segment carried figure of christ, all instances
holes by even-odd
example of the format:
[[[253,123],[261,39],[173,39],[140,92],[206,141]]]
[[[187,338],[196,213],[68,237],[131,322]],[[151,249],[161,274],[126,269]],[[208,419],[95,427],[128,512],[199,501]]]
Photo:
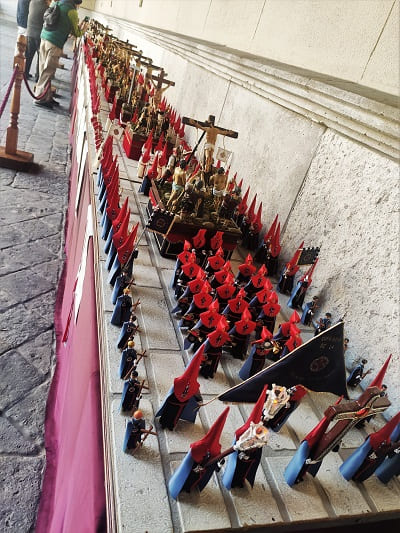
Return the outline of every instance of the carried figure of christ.
[[[215,125],[215,116],[210,115],[207,121],[203,122],[192,118],[186,117],[182,117],[182,123],[198,128],[204,131],[206,136],[206,141],[204,151],[204,161],[203,168],[206,173],[210,172],[212,169],[213,157],[217,136],[220,135],[234,138],[238,138],[238,132],[225,129]]]

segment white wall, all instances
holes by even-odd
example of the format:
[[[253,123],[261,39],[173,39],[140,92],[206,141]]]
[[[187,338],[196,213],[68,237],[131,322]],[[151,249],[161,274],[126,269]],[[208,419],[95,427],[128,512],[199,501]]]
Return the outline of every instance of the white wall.
[[[141,8],[138,0],[96,0],[95,9],[99,12],[115,16],[122,19],[174,32],[179,35],[189,36],[304,69],[310,70],[326,77],[334,77],[392,94],[398,94],[399,78],[399,0],[144,0]]]

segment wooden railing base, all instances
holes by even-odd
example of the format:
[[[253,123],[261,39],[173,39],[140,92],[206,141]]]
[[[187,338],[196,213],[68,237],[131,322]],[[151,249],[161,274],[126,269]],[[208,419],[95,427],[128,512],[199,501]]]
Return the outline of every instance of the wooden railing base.
[[[32,153],[27,152],[20,150],[16,150],[15,154],[6,153],[6,149],[4,146],[0,146],[0,167],[9,168],[15,170],[21,170],[26,171],[30,169],[33,163],[34,157]]]

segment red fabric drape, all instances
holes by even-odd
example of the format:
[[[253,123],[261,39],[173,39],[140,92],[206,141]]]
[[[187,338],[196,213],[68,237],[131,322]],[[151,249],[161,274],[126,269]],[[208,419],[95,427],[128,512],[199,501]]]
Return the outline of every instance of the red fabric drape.
[[[93,238],[89,238],[86,266],[78,316],[75,323],[74,288],[82,256],[88,208],[90,201],[88,174],[84,178],[78,212],[75,212],[77,165],[73,158],[71,170],[70,205],[67,218],[66,247],[66,260],[57,296],[55,314],[57,364],[48,399],[45,424],[46,468],[36,528],[38,533],[87,532],[102,530],[105,506],[103,450],[100,393],[98,340],[97,333]],[[72,311],[67,340],[63,344],[62,339],[72,307]]]

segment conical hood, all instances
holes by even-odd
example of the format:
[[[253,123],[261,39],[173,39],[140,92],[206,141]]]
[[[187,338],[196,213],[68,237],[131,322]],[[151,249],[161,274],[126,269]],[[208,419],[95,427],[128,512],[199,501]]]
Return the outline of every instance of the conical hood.
[[[205,456],[209,455],[209,460],[217,456],[221,453],[221,448],[220,439],[226,420],[230,408],[228,406],[216,420],[207,433],[202,439],[190,445],[192,458],[195,462],[199,463],[204,460]]]

